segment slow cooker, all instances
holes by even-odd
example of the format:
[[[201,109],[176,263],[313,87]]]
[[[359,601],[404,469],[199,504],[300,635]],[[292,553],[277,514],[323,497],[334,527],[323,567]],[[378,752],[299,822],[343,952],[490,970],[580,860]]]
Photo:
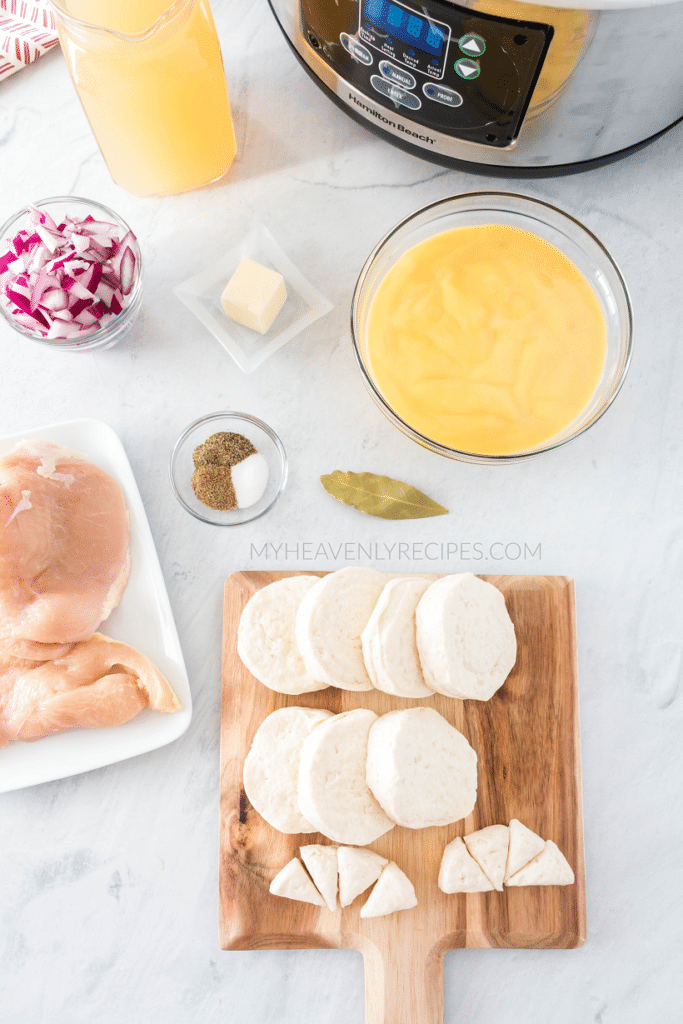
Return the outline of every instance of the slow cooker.
[[[581,169],[609,161],[647,143],[683,118],[683,1],[650,0],[649,6],[630,0],[571,0],[550,6],[514,0],[336,0],[268,0],[274,14],[298,59],[324,92],[356,120],[400,146],[436,162],[505,174],[547,174]]]

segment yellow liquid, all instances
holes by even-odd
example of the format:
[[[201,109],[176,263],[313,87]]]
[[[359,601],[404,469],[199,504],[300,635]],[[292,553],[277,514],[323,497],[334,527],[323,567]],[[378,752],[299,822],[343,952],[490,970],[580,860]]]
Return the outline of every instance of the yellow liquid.
[[[467,452],[496,455],[519,453],[548,441],[573,422],[586,407],[599,383],[606,357],[606,325],[598,298],[584,275],[555,246],[528,232],[499,224],[447,230],[406,252],[381,282],[368,313],[367,352],[371,375],[383,397],[407,424],[434,441]]]
[[[61,43],[77,92],[114,181],[137,196],[171,194],[198,187],[221,177],[232,163],[236,147],[220,48],[208,0],[188,0],[175,15],[151,30],[169,5],[168,0],[58,0],[58,6],[70,15],[111,31],[104,31],[57,19]]]

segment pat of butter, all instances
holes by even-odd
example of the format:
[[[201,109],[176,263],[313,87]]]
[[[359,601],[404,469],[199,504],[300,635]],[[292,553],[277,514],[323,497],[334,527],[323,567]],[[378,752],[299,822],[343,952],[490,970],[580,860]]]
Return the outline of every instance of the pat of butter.
[[[221,301],[226,314],[235,321],[262,334],[267,332],[288,298],[284,280],[281,274],[246,257],[241,263],[227,284],[221,296]]]

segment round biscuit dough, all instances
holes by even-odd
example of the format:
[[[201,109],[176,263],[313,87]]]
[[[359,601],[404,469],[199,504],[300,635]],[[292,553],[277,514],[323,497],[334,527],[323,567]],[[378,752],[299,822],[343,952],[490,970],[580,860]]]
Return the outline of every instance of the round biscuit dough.
[[[245,792],[252,805],[271,826],[286,834],[308,833],[317,831],[300,810],[297,793],[300,753],[305,740],[322,723],[334,716],[327,710],[296,707],[284,707],[273,712],[263,721],[256,734],[244,764],[243,781]]]
[[[425,683],[418,656],[415,635],[415,609],[423,594],[430,585],[430,581],[419,577],[399,577],[388,582],[383,590],[362,636],[363,655],[368,672],[375,688],[391,695],[414,699],[430,696],[434,693]]]
[[[300,760],[298,794],[301,811],[317,830],[336,843],[361,846],[369,844],[394,827],[394,823],[384,813],[368,787],[366,780],[367,737],[371,726],[378,718],[372,711],[360,708],[334,716],[315,729],[303,744]]]
[[[295,624],[297,612],[303,598],[319,580],[319,576],[297,575],[276,581],[259,590],[252,596],[243,610],[238,629],[237,649],[242,662],[259,681],[274,691],[293,695],[325,689],[329,685],[316,679],[308,673],[295,638]]]
[[[366,775],[368,786],[388,817],[397,824],[410,828],[424,828],[444,825],[460,820],[470,814],[476,802],[477,784],[477,755],[464,736],[433,708],[418,706],[388,713],[379,718],[370,729],[367,748]]]
[[[446,696],[462,699],[488,700],[504,682],[516,662],[516,641],[514,627],[506,608],[503,594],[495,587],[470,573],[447,576],[434,582],[425,592],[416,608],[416,641],[425,681],[433,690]]]
[[[297,642],[309,674],[333,686],[349,690],[371,690],[373,686],[363,658],[361,636],[387,580],[385,575],[369,568],[347,567],[321,578],[303,598],[297,614],[295,633]]]

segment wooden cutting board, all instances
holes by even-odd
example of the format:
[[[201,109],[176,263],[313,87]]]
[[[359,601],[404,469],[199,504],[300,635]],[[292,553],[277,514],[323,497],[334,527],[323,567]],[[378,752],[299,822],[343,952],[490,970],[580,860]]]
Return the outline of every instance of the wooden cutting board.
[[[241,610],[256,590],[293,572],[254,572],[232,574],[225,584],[221,744],[220,853],[220,942],[223,950],[353,947],[363,952],[366,978],[366,1024],[440,1024],[443,1020],[442,960],[447,949],[470,947],[574,948],[585,942],[586,924],[574,598],[573,581],[565,576],[482,576],[502,591],[518,637],[518,663],[502,688],[487,702],[454,700],[438,695],[420,702],[391,697],[378,691],[352,692],[331,688],[294,697],[273,693],[250,674],[237,656],[236,637]],[[269,713],[288,704],[324,708],[336,713],[366,706],[379,714],[418,703],[432,705],[464,734],[478,753],[478,800],[471,816],[450,826],[418,830],[396,827],[370,847],[398,863],[416,887],[418,907],[382,918],[361,920],[358,912],[366,897],[336,912],[269,895],[271,878],[307,843],[329,843],[322,835],[285,836],[266,823],[250,804],[242,787],[242,767],[256,730]],[[561,848],[575,871],[573,886],[517,887],[498,892],[444,895],[436,885],[444,845],[455,837],[495,823],[507,823],[513,816]]]

